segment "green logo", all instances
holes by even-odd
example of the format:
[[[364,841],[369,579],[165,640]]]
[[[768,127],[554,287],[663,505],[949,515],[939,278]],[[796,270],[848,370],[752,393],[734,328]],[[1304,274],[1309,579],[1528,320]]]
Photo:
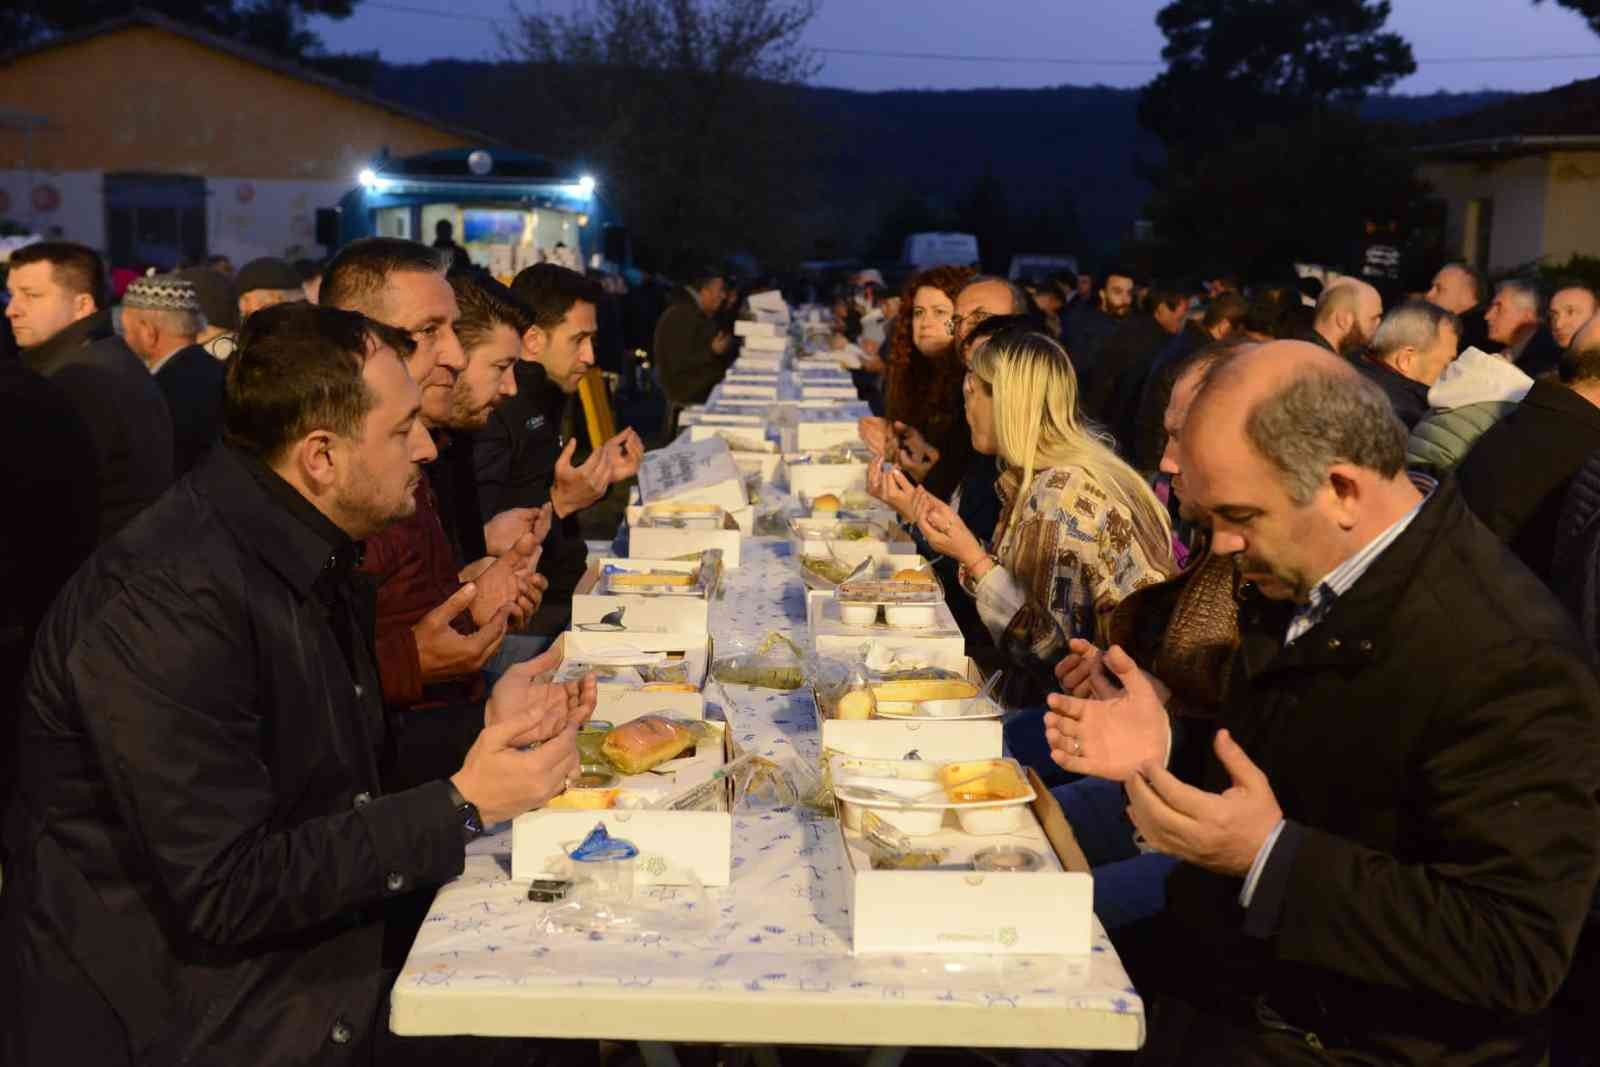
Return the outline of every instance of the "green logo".
[[[643,860],[642,867],[647,874],[658,877],[664,874],[667,868],[666,860],[658,855],[650,855]]]
[[[998,940],[1001,945],[1009,947],[1015,945],[1019,940],[1019,936],[1015,927],[1001,927],[998,933]]]

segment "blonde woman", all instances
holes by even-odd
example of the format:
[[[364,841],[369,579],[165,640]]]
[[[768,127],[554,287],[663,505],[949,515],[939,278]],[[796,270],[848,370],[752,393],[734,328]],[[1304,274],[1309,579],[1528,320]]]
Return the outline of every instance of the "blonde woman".
[[[1139,474],[1111,450],[1100,435],[1079,420],[1076,376],[1066,351],[1052,338],[1034,329],[1014,328],[994,336],[974,351],[964,386],[966,415],[975,451],[999,458],[1000,517],[989,546],[983,545],[949,506],[919,488],[914,505],[917,525],[931,547],[960,564],[960,586],[975,599],[980,618],[1014,669],[1005,687],[1007,703],[1035,702],[1054,689],[1053,666],[1065,653],[1072,637],[1101,642],[1112,611],[1129,592],[1165,579],[1173,570],[1168,514]]]

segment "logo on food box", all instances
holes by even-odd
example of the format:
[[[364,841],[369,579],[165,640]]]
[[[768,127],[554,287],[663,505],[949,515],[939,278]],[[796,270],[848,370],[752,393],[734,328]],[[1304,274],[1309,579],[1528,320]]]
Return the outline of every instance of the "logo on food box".
[[[1003,927],[999,930],[997,939],[1000,944],[1007,947],[1014,946],[1019,940],[1018,930],[1014,927]]]
[[[667,868],[666,860],[659,855],[651,855],[644,858],[641,865],[643,869],[647,874],[658,877],[664,874]]]

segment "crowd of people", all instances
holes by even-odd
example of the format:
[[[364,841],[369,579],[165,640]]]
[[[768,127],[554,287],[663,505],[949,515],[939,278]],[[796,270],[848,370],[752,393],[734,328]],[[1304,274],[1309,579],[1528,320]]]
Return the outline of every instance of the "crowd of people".
[[[974,660],[1001,675],[1007,749],[1049,781],[1094,871],[1095,907],[1150,1007],[1146,1063],[1593,1063],[1600,918],[1600,307],[1590,286],[1503,280],[1490,292],[1470,266],[1447,264],[1425,294],[1386,293],[1358,276],[1250,286],[1226,275],[1185,286],[1117,270],[1016,282],[952,264],[916,272],[892,292],[877,270],[855,275],[832,307],[835,350],[850,353],[863,400],[868,492],[899,516],[938,575]],[[441,246],[369,237],[318,263],[219,264],[131,279],[113,306],[101,257],[82,245],[41,241],[11,256],[5,317],[18,354],[0,358],[10,413],[7,476],[27,514],[12,524],[3,664],[8,730],[0,935],[8,959],[0,1040],[7,1063],[585,1062],[593,1045],[396,1038],[386,1028],[386,995],[437,886],[460,873],[468,841],[564,790],[578,768],[576,733],[596,703],[595,682],[545,683],[587,556],[580,517],[637,472],[646,445],[634,428],[585,444],[575,399],[619,313],[614,291],[563,264],[539,263],[503,285]],[[667,439],[677,410],[703,401],[738,356],[739,288],[712,267],[685,273],[641,340],[664,401]]]

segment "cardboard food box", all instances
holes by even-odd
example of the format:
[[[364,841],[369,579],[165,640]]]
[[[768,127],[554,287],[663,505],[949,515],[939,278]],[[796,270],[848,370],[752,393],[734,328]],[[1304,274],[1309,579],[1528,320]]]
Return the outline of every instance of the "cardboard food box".
[[[718,426],[765,427],[766,420],[759,415],[733,412],[713,411],[702,408],[698,409],[686,409],[680,416],[680,424],[690,428],[703,425]]]
[[[831,592],[807,591],[808,623],[816,651],[823,656],[845,657],[855,653],[865,645],[875,643],[882,647],[915,654],[959,659],[965,655],[965,640],[948,606],[942,600],[934,606],[934,625],[922,628],[894,627],[881,622],[864,625],[849,625],[842,620],[839,603]]]
[[[727,443],[719,438],[694,442],[677,441],[669,447],[646,452],[642,458],[638,475],[638,487],[641,503],[647,505],[664,502],[717,504],[731,511],[748,506],[742,477],[733,461]]]
[[[785,454],[827,449],[838,445],[855,443],[860,440],[857,422],[859,414],[844,410],[846,406],[834,401],[818,401],[824,408],[800,412],[795,425],[783,427],[781,431],[781,446]]]
[[[874,718],[863,720],[835,719],[827,714],[814,689],[812,697],[823,750],[840,752],[855,756],[902,759],[952,760],[998,758],[1004,754],[1003,728],[1001,719],[939,720]],[[916,660],[923,665],[961,672],[972,683],[981,688],[984,680],[976,665],[963,654],[953,654],[947,649],[917,653]]]
[[[782,352],[747,352],[741,354],[736,360],[732,367],[742,371],[756,371],[772,373],[780,372],[783,368],[784,356]]]
[[[610,835],[630,841],[640,850],[635,866],[634,886],[700,884],[708,886],[728,886],[731,875],[731,846],[733,819],[730,811],[609,810],[540,810],[519,816],[512,824],[512,880],[563,876],[567,868],[566,856],[597,824],[604,822]],[[731,739],[723,723],[711,723],[719,740],[697,746],[695,757],[667,778],[649,773],[622,779],[621,788],[652,778],[645,785],[664,796],[708,778],[732,759]],[[622,712],[615,708],[604,718],[616,725],[665,709],[642,707],[636,711]],[[731,783],[723,786],[726,807],[731,807]],[[702,714],[689,715],[679,712],[676,717],[703,718]]]
[[[734,324],[734,335],[740,337],[782,337],[783,333],[780,327],[775,323],[744,320],[737,320]]]
[[[668,572],[686,575],[694,575],[701,565],[691,561],[667,560],[590,558],[587,570],[573,592],[571,625],[576,629],[598,625],[611,612],[622,611],[622,625],[628,630],[654,630],[695,634],[708,634],[709,600],[703,588],[682,592],[604,592],[603,574],[608,568],[624,571]]]
[[[779,395],[779,388],[777,382],[767,383],[741,379],[732,381],[724,380],[717,388],[717,399],[745,398],[776,401]]]
[[[572,629],[559,636],[553,646],[559,653],[557,673],[573,661],[584,662],[628,652],[663,652],[669,654],[669,661],[687,663],[686,683],[700,690],[707,679],[710,657],[710,639],[706,634],[693,632],[603,631]],[[595,717],[615,721],[609,711],[617,705],[628,706],[638,704],[679,707],[703,706],[703,699],[698,692],[672,692],[645,690],[635,686],[601,679],[597,681],[598,702]]]
[[[740,567],[740,547],[743,539],[754,526],[754,509],[748,505],[728,512],[737,525],[738,529],[699,529],[640,525],[645,509],[639,505],[630,505],[624,513],[629,524],[628,539],[629,558],[669,560],[715,548],[722,550],[724,566],[730,569]],[[740,475],[742,493],[743,476]]]
[[[748,335],[743,338],[741,352],[760,353],[781,353],[785,351],[788,345],[788,337],[781,335]]]
[[[1087,956],[1091,950],[1093,926],[1092,879],[1085,859],[1057,803],[1032,769],[1026,772],[1035,793],[1021,829],[1006,835],[969,835],[953,829],[911,839],[915,848],[947,848],[946,865],[967,863],[978,850],[1002,845],[1027,849],[1043,857],[1044,868],[1035,871],[917,870],[874,870],[864,838],[838,824],[847,859],[851,896],[852,946],[854,954],[911,953]]]
[[[852,520],[797,518],[791,522],[791,547],[796,556],[815,556],[835,558],[852,566],[868,556],[879,557],[916,554],[915,542],[898,526],[878,526],[884,536],[850,540],[840,539],[833,535],[841,522],[847,525],[860,525]]]
[[[713,439],[721,439],[727,443],[736,460],[741,453],[782,454],[778,452],[777,443],[767,439],[765,427],[756,424],[738,425],[726,425],[719,422],[700,422],[688,427],[690,441],[697,442]]]
[[[783,475],[790,492],[795,495],[810,498],[825,494],[839,495],[852,491],[864,491],[866,487],[867,465],[863,462],[832,464],[801,462],[806,454],[784,454]]]
[[[840,399],[845,400],[858,400],[858,394],[854,385],[847,382],[836,384],[808,381],[802,383],[800,389],[802,403],[819,399],[828,400]]]

